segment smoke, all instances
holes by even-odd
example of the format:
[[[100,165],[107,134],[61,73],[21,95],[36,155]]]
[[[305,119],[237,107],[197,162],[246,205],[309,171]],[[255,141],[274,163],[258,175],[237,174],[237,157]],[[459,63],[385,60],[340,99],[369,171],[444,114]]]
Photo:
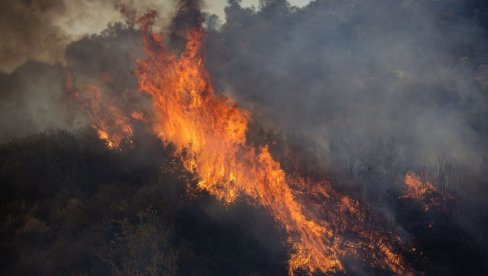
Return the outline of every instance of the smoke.
[[[0,32],[2,35],[2,43],[0,43],[0,58],[2,61],[0,68],[1,71],[10,72],[18,66],[30,59],[41,61],[50,61],[54,62],[62,60],[62,45],[66,44],[68,39],[64,33],[50,22],[50,18],[62,13],[65,9],[62,1],[52,0],[30,1],[25,1],[5,0],[0,3]]]
[[[170,27],[170,33],[171,43],[178,49],[182,49],[186,43],[186,33],[189,29],[198,27],[199,29],[202,24],[204,20],[203,16],[201,12],[202,1],[198,0],[178,0],[177,3],[178,8],[176,13],[172,20]]]
[[[5,0],[0,3],[0,31],[2,35],[2,41],[0,45],[0,58],[2,62],[0,66],[0,71],[10,73],[28,60],[33,60],[52,64],[57,63],[66,63],[64,55],[67,45],[88,35],[99,34],[112,23],[125,21],[123,15],[119,11],[121,7],[138,10],[141,14],[147,10],[157,10],[160,15],[157,22],[162,29],[166,28],[174,12],[174,5],[169,1],[148,0],[140,1],[129,0],[91,1],[61,0],[20,1],[12,0]]]
[[[90,36],[69,44],[66,49],[65,59],[68,65],[64,66],[30,61],[24,64],[9,74],[0,74],[0,141],[4,141],[27,135],[52,129],[60,129],[72,131],[84,127],[90,123],[88,114],[77,98],[66,90],[66,83],[68,72],[75,76],[74,83],[81,88],[85,85],[96,85],[103,90],[103,98],[104,104],[130,104],[131,106],[144,105],[144,99],[137,89],[137,83],[133,71],[135,60],[140,54],[140,34],[130,26],[120,23],[111,26],[99,35]]]
[[[363,184],[369,191],[387,190],[408,170],[426,170],[433,174],[433,184],[450,189],[467,189],[484,200],[488,187],[483,178],[488,166],[488,70],[486,26],[472,14],[487,14],[480,6],[468,6],[460,1],[316,0],[302,8],[292,7],[284,0],[261,1],[261,10],[240,7],[240,1],[230,0],[226,11],[226,21],[221,27],[211,23],[215,19],[201,12],[202,2],[193,0],[168,1],[146,0],[80,1],[66,0],[19,1],[7,0],[0,4],[0,25],[3,41],[0,45],[1,70],[0,77],[0,141],[50,129],[64,129],[72,131],[89,123],[87,115],[65,91],[66,71],[73,72],[76,87],[93,83],[103,91],[102,100],[126,110],[149,110],[148,95],[139,92],[133,70],[137,59],[142,56],[141,34],[133,25],[120,22],[125,20],[119,9],[123,6],[135,18],[149,9],[159,11],[157,27],[168,35],[174,49],[181,49],[186,31],[205,22],[208,27],[206,39],[207,66],[216,86],[252,112],[254,121],[285,134],[285,139],[299,144],[319,160],[322,167],[335,173],[331,179],[335,186],[347,182]],[[272,248],[280,241],[265,239],[262,243]],[[260,232],[261,223],[252,223],[254,232]],[[209,216],[220,217],[219,213],[207,209]]]
[[[79,83],[103,85],[108,98],[131,101],[137,93],[137,86],[132,72],[136,57],[140,52],[140,37],[134,29],[125,23],[126,18],[120,11],[123,7],[127,10],[135,10],[133,16],[138,16],[149,9],[158,10],[160,15],[156,18],[157,27],[162,30],[168,27],[175,7],[166,1],[140,1],[124,0],[102,1],[45,0],[38,1],[6,1],[0,2],[0,30],[2,34],[2,41],[0,45],[0,70],[7,73],[0,73],[0,142],[18,137],[51,129],[75,130],[88,124],[87,114],[80,107],[65,91],[66,72],[70,69],[78,78]]]
[[[480,51],[486,44],[482,31],[461,1],[315,1],[301,9],[291,8],[287,1],[264,1],[262,10],[256,12],[242,7],[234,0],[226,10],[226,22],[220,30],[211,32],[208,41],[208,66],[214,79],[219,86],[260,115],[258,121],[269,120],[273,126],[293,137],[316,153],[317,157],[330,165],[346,162],[358,170],[357,174],[383,175],[392,170],[398,171],[436,163],[441,156],[447,155],[478,173],[486,164],[486,119],[487,111],[486,65],[480,64],[485,60]],[[392,176],[384,181],[393,181]]]
[[[60,66],[56,66],[35,62],[29,62],[19,68],[14,73],[8,74],[0,74],[0,141],[9,140],[13,138],[47,130],[48,129],[60,129],[73,130],[86,124],[87,122],[83,115],[79,112],[77,108],[63,92],[64,70]]]
[[[178,10],[172,21],[171,28],[173,32],[177,32],[181,30],[185,30],[196,27],[200,27],[204,20],[201,11],[201,0],[179,0],[177,6],[178,4]]]
[[[13,137],[50,128],[76,129],[86,123],[86,116],[67,101],[63,91],[65,71],[69,68],[76,77],[77,84],[95,84],[101,87],[109,99],[144,106],[146,99],[139,93],[133,72],[135,60],[142,55],[138,30],[119,22],[125,20],[119,11],[122,6],[139,16],[149,9],[159,11],[157,27],[167,33],[173,46],[180,50],[185,31],[207,20],[207,65],[217,86],[253,112],[256,120],[286,134],[315,154],[326,168],[353,166],[353,178],[361,178],[369,182],[390,182],[404,170],[436,165],[441,157],[447,156],[460,167],[479,173],[487,166],[487,146],[488,124],[482,119],[488,116],[487,106],[488,72],[485,51],[487,43],[483,38],[485,30],[473,16],[485,14],[482,6],[454,1],[401,1],[393,3],[386,1],[314,1],[302,8],[293,7],[285,0],[261,1],[261,10],[240,7],[240,1],[230,1],[226,10],[226,22],[217,28],[201,9],[207,8],[203,2],[194,0],[164,1],[149,0],[80,1],[63,0],[19,1],[2,1],[0,27],[5,39],[0,45],[1,70],[5,72],[0,80],[2,105],[2,137]]]

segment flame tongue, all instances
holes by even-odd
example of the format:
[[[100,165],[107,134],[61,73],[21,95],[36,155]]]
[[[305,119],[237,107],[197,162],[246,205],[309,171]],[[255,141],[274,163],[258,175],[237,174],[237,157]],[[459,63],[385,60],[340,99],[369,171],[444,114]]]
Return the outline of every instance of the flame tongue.
[[[155,14],[150,13],[139,20],[144,38],[144,47],[147,58],[137,61],[136,73],[140,90],[150,95],[152,99],[152,116],[149,121],[143,113],[133,112],[126,116],[118,106],[100,102],[100,91],[90,86],[86,87],[87,102],[92,102],[88,108],[93,126],[110,147],[117,147],[123,137],[132,137],[131,119],[150,124],[154,131],[160,138],[172,142],[183,158],[184,166],[201,179],[197,185],[228,205],[242,194],[268,209],[274,219],[286,232],[293,249],[289,262],[290,275],[300,268],[310,274],[317,270],[325,273],[345,270],[340,258],[347,256],[357,257],[369,261],[371,265],[390,270],[398,274],[408,274],[401,258],[392,249],[398,237],[370,229],[371,222],[358,207],[358,202],[337,193],[328,182],[312,182],[300,176],[287,176],[278,162],[274,160],[267,147],[256,148],[246,143],[246,135],[250,113],[240,108],[228,98],[216,94],[205,69],[201,42],[203,33],[199,27],[186,33],[187,45],[180,56],[165,48],[163,37],[150,31]],[[73,89],[75,96],[79,94],[77,89]],[[100,113],[100,106],[106,111]]]
[[[407,196],[413,198],[418,199],[424,196],[426,193],[431,192],[437,192],[437,190],[430,182],[422,180],[421,176],[417,176],[414,172],[407,172],[405,175],[404,180],[407,190],[406,192]]]
[[[446,204],[453,199],[448,193],[439,191],[432,183],[413,172],[407,172],[404,177],[404,181],[406,188],[403,197],[413,199],[419,202],[423,207],[426,212],[432,209],[445,207]]]
[[[324,272],[340,271],[344,268],[338,257],[357,253],[357,248],[374,246],[380,236],[368,233],[363,229],[358,230],[360,242],[350,247],[341,246],[341,238],[335,237],[327,222],[307,217],[304,212],[305,207],[297,201],[288,180],[279,163],[273,159],[267,147],[257,149],[246,144],[246,132],[250,115],[248,111],[238,108],[230,99],[216,95],[204,66],[204,61],[202,57],[201,30],[195,29],[188,32],[186,50],[178,57],[163,47],[161,35],[155,36],[149,31],[150,19],[144,18],[142,27],[145,37],[144,43],[147,59],[137,61],[137,73],[140,89],[152,96],[155,132],[162,138],[174,143],[179,152],[188,152],[184,161],[186,168],[197,174],[200,179],[199,186],[226,203],[231,203],[240,193],[245,195],[268,209],[274,218],[285,230],[289,235],[289,241],[294,250],[290,260],[290,274],[300,267],[310,273],[317,270]],[[387,243],[378,244],[381,266],[396,272],[405,271],[398,256],[392,251]],[[308,185],[304,179],[297,178],[304,185]],[[336,213],[339,217],[344,214]]]
[[[188,44],[182,55],[178,58],[163,48],[159,48],[152,36],[146,35],[145,46],[147,59],[139,60],[137,66],[137,73],[141,90],[151,95],[153,99],[153,109],[155,117],[155,131],[163,138],[175,144],[180,152],[187,148],[190,153],[184,162],[186,167],[197,174],[201,180],[198,186],[225,202],[230,204],[241,192],[269,209],[273,216],[290,235],[290,241],[297,250],[290,262],[291,269],[307,266],[312,270],[332,271],[343,269],[332,247],[328,248],[324,245],[325,227],[305,217],[302,211],[302,207],[294,198],[292,191],[287,183],[285,174],[266,148],[256,149],[245,144],[247,126],[250,115],[247,111],[240,109],[227,98],[217,96],[210,83],[201,54],[201,31],[193,30],[188,33]]]

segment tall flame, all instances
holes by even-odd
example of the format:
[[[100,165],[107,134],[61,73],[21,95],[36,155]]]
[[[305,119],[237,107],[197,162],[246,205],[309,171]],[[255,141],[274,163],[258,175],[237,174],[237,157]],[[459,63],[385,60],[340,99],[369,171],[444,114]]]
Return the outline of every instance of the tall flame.
[[[178,152],[185,155],[184,162],[185,167],[196,174],[200,179],[198,186],[226,203],[231,203],[242,193],[267,209],[288,234],[288,240],[294,249],[289,262],[290,274],[299,268],[304,269],[310,273],[317,270],[324,272],[333,272],[345,269],[339,257],[358,253],[361,248],[375,248],[381,266],[399,273],[406,271],[399,256],[393,252],[392,245],[382,241],[378,233],[369,233],[364,229],[357,229],[357,241],[352,246],[332,231],[334,222],[329,222],[313,217],[312,211],[306,214],[307,208],[295,198],[296,192],[292,188],[292,183],[302,183],[303,188],[313,185],[302,177],[294,177],[294,182],[285,173],[278,162],[274,160],[266,146],[258,148],[246,144],[246,134],[250,113],[240,108],[228,98],[216,95],[205,67],[202,51],[202,31],[198,28],[191,30],[187,33],[187,45],[182,54],[178,56],[164,47],[162,35],[151,33],[152,16],[148,15],[140,20],[142,30],[144,34],[144,46],[147,58],[142,60],[138,60],[136,73],[139,80],[139,89],[151,95],[155,120],[154,130],[161,138],[174,144]],[[351,200],[344,197],[338,204],[343,208],[333,212],[340,216],[349,211],[359,220],[361,215],[355,210],[351,212]],[[323,189],[332,189],[326,182]]]
[[[185,167],[199,178],[198,187],[208,192],[226,204],[232,203],[238,196],[243,195],[267,209],[275,220],[287,234],[292,250],[289,262],[289,273],[293,274],[299,268],[310,274],[316,271],[327,273],[345,270],[341,258],[353,256],[369,262],[373,266],[403,275],[411,273],[395,249],[400,242],[399,238],[394,234],[376,229],[368,211],[361,209],[358,202],[335,191],[327,181],[312,181],[297,174],[287,175],[277,161],[272,156],[267,146],[255,147],[246,142],[246,134],[251,112],[238,107],[231,99],[216,94],[204,65],[202,42],[202,31],[199,27],[188,31],[186,48],[179,56],[166,47],[163,36],[150,31],[154,18],[154,13],[150,13],[139,20],[144,39],[145,59],[137,60],[136,71],[140,90],[152,97],[152,116],[150,122],[154,131],[161,139],[173,143],[181,156]],[[97,112],[98,102],[90,111],[93,126],[99,131],[100,138],[110,141],[109,146],[116,147],[122,136],[130,137],[132,133],[129,117],[142,121],[142,116],[137,113],[126,116],[116,108],[106,108],[106,113]],[[107,126],[106,115],[115,126]]]

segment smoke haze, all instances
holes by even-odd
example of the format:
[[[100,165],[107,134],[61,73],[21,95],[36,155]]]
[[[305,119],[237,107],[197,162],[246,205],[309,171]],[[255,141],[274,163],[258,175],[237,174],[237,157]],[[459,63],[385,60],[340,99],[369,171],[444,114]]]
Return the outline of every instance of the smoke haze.
[[[263,9],[257,13],[234,4],[227,8],[227,21],[219,31],[212,32],[209,38],[208,66],[218,85],[262,116],[272,121],[273,125],[304,143],[324,161],[348,160],[367,170],[370,166],[418,166],[433,162],[446,155],[478,172],[486,169],[486,126],[487,104],[485,55],[486,41],[482,39],[485,31],[471,15],[469,7],[460,1],[327,1],[315,1],[302,9],[291,8],[285,1],[266,1]],[[378,164],[378,160],[383,160],[386,164]],[[392,157],[382,158],[383,153]]]
[[[121,108],[128,117],[134,110],[151,112],[150,95],[140,92],[135,74],[137,60],[144,57],[141,35],[136,19],[150,11],[158,12],[153,29],[166,35],[170,51],[181,51],[186,42],[185,31],[191,27],[203,25],[205,29],[204,41],[206,66],[218,93],[227,95],[252,114],[247,143],[257,143],[252,135],[269,134],[270,153],[276,144],[299,148],[296,153],[309,157],[340,193],[344,190],[351,191],[351,196],[377,207],[390,224],[400,228],[410,223],[408,214],[398,213],[391,202],[392,194],[403,188],[402,177],[410,169],[427,176],[436,187],[467,200],[465,217],[448,218],[446,225],[456,220],[479,247],[486,245],[486,216],[481,206],[486,206],[488,159],[488,5],[480,0],[426,0],[333,0],[297,1],[276,0],[246,1],[234,0],[209,2],[194,0],[165,1],[151,0],[137,1],[133,0],[89,1],[61,0],[20,1],[5,0],[0,3],[0,141],[8,153],[9,141],[24,141],[20,137],[55,129],[76,133],[90,125],[90,117],[75,94],[90,84],[101,89],[101,103]],[[271,239],[258,233],[276,232],[272,219],[260,213],[246,223],[248,203],[238,202],[232,214],[225,218],[219,202],[199,203],[205,216],[224,223],[250,224],[245,227],[267,250],[275,251],[269,270],[283,273],[282,260],[287,249],[282,248],[283,233]],[[173,150],[169,145],[162,157],[152,148],[160,148],[162,142],[156,138],[136,137],[136,144],[146,146],[146,153],[132,147],[123,161],[112,165],[128,188],[131,184],[130,173],[144,172],[137,181],[146,185],[145,169],[158,176],[161,158],[173,158]],[[106,150],[93,132],[76,138],[90,148],[94,144],[93,161],[104,154],[118,156],[119,152]],[[193,236],[193,223],[202,211],[189,208],[181,214],[186,235]],[[103,172],[103,162],[85,161],[82,149],[75,149],[81,163],[96,167],[107,180],[96,180],[112,185],[108,172]],[[63,133],[37,137],[34,148],[53,137],[60,140],[71,135]],[[111,190],[102,191],[104,203],[111,206]],[[176,198],[154,183],[171,202]],[[405,227],[397,231],[415,236],[414,231]],[[42,153],[35,161],[34,169],[45,160]],[[125,173],[125,161],[136,168]],[[130,199],[132,193],[125,186],[117,188],[124,191]],[[98,175],[87,171],[89,183]],[[63,160],[70,160],[72,152],[67,149]],[[436,238],[436,232],[429,232],[425,237]],[[204,238],[197,235],[191,239],[205,242]],[[227,243],[224,251],[233,249],[233,244]],[[154,201],[169,205],[154,195]],[[422,214],[426,223],[432,214]],[[90,186],[85,194],[97,189]],[[443,214],[433,220],[443,221]],[[192,260],[192,254],[181,259]],[[175,172],[166,172],[168,179]],[[2,165],[11,162],[7,157]],[[207,246],[200,249],[207,254]],[[255,254],[252,247],[248,256]],[[437,243],[444,244],[441,236]]]
[[[170,33],[172,43],[178,43],[178,31],[185,24],[198,24],[205,19],[208,27],[207,46],[207,65],[217,86],[252,111],[257,120],[303,145],[326,167],[348,164],[354,167],[357,175],[371,174],[379,182],[392,182],[392,176],[385,177],[385,172],[421,168],[447,157],[462,171],[477,175],[484,171],[487,165],[487,103],[488,71],[484,23],[481,19],[485,9],[476,2],[468,3],[457,1],[400,1],[393,4],[387,1],[314,1],[302,8],[294,7],[282,0],[262,1],[260,10],[242,7],[238,1],[229,1],[223,25],[207,14],[200,14],[199,8],[209,6],[198,1],[186,1],[176,4],[165,1],[148,1],[76,2],[51,0],[31,2],[2,1],[0,28],[6,39],[0,46],[3,72],[1,80],[2,114],[2,140],[48,129],[60,128],[72,130],[87,124],[86,114],[75,108],[64,93],[65,73],[68,67],[79,79],[79,83],[102,85],[111,98],[132,99],[144,106],[144,97],[138,93],[133,71],[135,59],[142,54],[139,35],[135,27],[121,23],[125,20],[119,9],[123,6],[133,17],[149,9],[161,11],[156,26]]]

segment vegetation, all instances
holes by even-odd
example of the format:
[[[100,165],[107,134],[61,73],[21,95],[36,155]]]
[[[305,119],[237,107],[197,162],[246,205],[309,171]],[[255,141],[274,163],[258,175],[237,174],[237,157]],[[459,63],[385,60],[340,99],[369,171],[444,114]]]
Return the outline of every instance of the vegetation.
[[[199,192],[189,196],[194,179],[192,175],[184,171],[175,157],[170,146],[162,146],[158,139],[137,137],[132,144],[126,143],[120,151],[109,151],[91,130],[85,130],[73,135],[65,132],[53,132],[36,135],[0,146],[0,251],[3,256],[0,260],[0,274],[8,275],[220,275],[261,273],[266,274],[286,274],[287,254],[278,234],[263,236],[267,232],[277,233],[271,221],[264,211],[256,210],[241,202],[225,208],[209,196]]]
[[[5,275],[287,275],[288,252],[284,233],[276,227],[266,211],[240,200],[229,206],[224,206],[203,191],[195,190],[195,177],[183,169],[171,146],[162,143],[155,137],[145,134],[134,137],[133,141],[123,143],[120,150],[109,150],[92,130],[82,130],[75,134],[64,132],[51,132],[35,135],[0,145],[0,254],[0,274]],[[414,248],[404,257],[416,270],[432,275],[481,275],[486,269],[486,231],[488,223],[486,209],[475,202],[452,200],[442,206],[426,211],[418,201],[400,197],[392,191],[386,201],[381,204],[403,235],[405,242]],[[456,173],[446,174],[446,170],[455,171],[448,161],[442,160],[430,170],[451,177]],[[363,274],[370,269],[354,262],[346,262],[346,272]],[[385,272],[370,270],[371,275]],[[377,203],[371,202],[365,208],[371,207]],[[351,190],[341,187],[349,194]]]

